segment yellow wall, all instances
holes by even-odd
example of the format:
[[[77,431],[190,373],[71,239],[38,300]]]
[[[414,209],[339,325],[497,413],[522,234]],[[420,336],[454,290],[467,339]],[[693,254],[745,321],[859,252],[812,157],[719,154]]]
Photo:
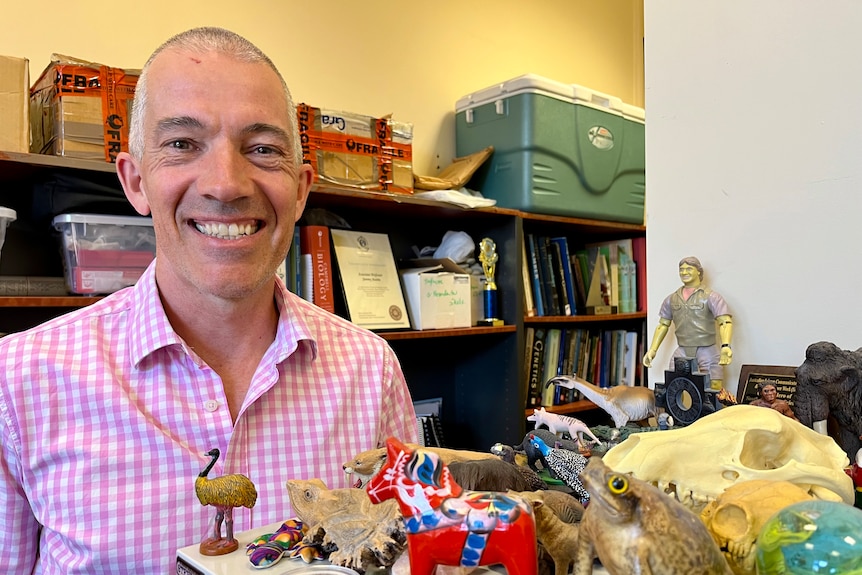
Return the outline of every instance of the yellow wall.
[[[227,27],[249,38],[270,56],[286,78],[297,102],[376,116],[392,113],[396,119],[414,123],[414,171],[431,176],[450,162],[455,152],[454,111],[458,97],[527,72],[613,94],[636,106],[644,106],[643,49],[643,0],[409,0],[402,2],[375,0],[239,0],[149,0],[145,2],[88,0],[39,0],[38,2],[5,2],[0,27],[0,54],[29,58],[31,82],[36,80],[54,52],[118,67],[135,68],[142,66],[151,51],[170,35],[194,26],[211,25]]]

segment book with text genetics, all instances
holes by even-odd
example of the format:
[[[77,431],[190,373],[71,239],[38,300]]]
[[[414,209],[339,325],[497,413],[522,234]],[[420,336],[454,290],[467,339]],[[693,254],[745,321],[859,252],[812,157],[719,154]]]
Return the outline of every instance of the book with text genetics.
[[[311,262],[311,280],[309,284],[312,290],[311,301],[323,309],[335,313],[333,278],[333,271],[329,227],[320,225],[305,225],[300,228],[301,253],[310,256]]]

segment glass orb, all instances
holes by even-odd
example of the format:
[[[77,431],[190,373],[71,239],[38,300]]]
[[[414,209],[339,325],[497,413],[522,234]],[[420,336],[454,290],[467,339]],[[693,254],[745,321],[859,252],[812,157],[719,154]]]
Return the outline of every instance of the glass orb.
[[[792,504],[773,515],[764,525],[757,540],[756,562],[758,575],[800,575],[821,574],[862,575],[862,510],[843,503],[819,500],[812,500]]]

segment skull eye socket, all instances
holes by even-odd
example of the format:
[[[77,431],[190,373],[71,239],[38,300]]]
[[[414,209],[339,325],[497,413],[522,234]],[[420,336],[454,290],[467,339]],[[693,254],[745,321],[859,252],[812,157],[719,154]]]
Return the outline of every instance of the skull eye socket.
[[[618,495],[623,493],[627,491],[628,487],[628,482],[626,478],[622,476],[618,475],[614,475],[609,478],[607,485],[611,493]]]

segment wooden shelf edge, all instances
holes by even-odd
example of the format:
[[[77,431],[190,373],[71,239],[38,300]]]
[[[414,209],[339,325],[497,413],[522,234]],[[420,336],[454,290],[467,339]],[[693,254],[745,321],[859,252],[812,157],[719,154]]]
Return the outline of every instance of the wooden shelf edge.
[[[8,296],[0,297],[0,307],[48,307],[67,308],[85,307],[103,298],[100,296],[73,296]]]
[[[510,333],[517,331],[517,326],[513,325],[505,325],[496,327],[486,327],[482,326],[478,327],[443,329],[436,329],[416,331],[402,331],[378,332],[376,333],[388,341],[398,340],[421,339],[436,338],[456,336],[466,336],[490,334]]]
[[[566,414],[601,409],[595,404],[588,400],[580,400],[573,402],[555,406],[545,407],[546,411],[558,414]],[[533,415],[533,408],[525,409],[525,416]]]
[[[647,312],[636,312],[632,313],[600,315],[553,316],[533,316],[524,318],[524,325],[551,323],[597,323],[643,319],[647,317]]]

